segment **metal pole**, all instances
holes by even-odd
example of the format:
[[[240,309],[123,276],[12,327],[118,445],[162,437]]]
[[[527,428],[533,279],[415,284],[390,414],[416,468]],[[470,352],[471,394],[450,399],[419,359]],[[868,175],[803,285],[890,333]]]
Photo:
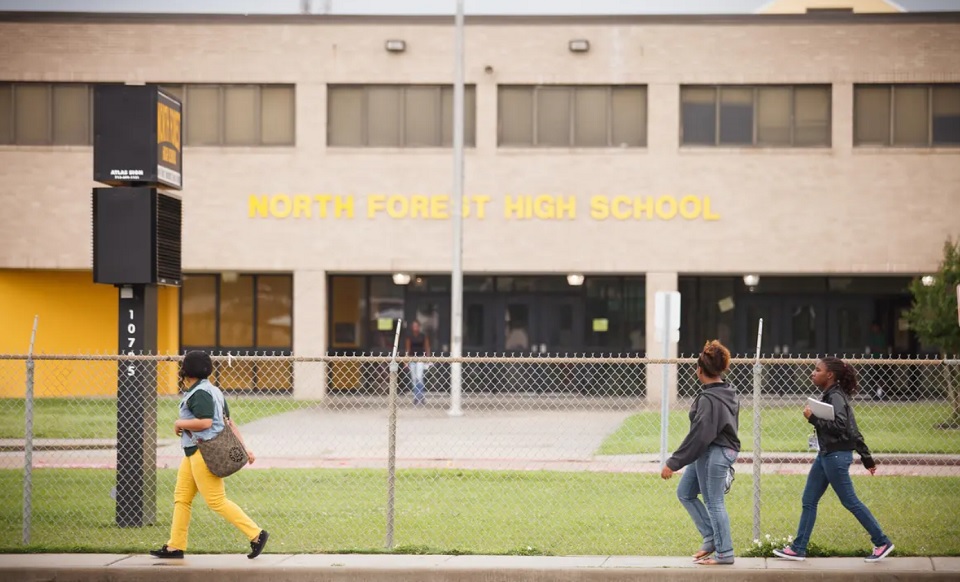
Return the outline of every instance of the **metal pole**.
[[[454,177],[452,202],[453,222],[453,259],[451,289],[451,356],[455,359],[462,357],[462,238],[463,220],[462,201],[464,189],[464,21],[464,0],[457,0],[455,22],[455,74],[453,96],[453,131]],[[461,399],[461,362],[454,361],[451,365],[451,399],[448,414],[452,416],[462,416]]]
[[[396,468],[396,444],[397,408],[398,364],[396,360],[402,320],[398,319],[391,361],[389,365],[389,389],[388,408],[389,412],[388,431],[388,461],[387,498],[386,549],[391,550],[394,544],[395,494]]]
[[[25,411],[24,466],[22,532],[22,542],[25,546],[30,543],[32,515],[32,459],[33,437],[34,391],[34,368],[35,364],[32,358],[39,316],[35,315],[31,336],[26,365]]]
[[[669,365],[663,362],[662,367],[661,406],[661,437],[660,441],[661,463],[661,467],[665,466],[669,455],[668,450],[669,405],[670,392],[669,387]],[[662,357],[665,361],[669,356],[670,332],[672,328],[671,313],[671,294],[666,292],[664,302],[665,320],[664,322],[662,350]]]
[[[761,318],[758,324],[758,330],[756,356],[753,373],[753,412],[754,424],[753,435],[754,439],[753,448],[753,481],[754,485],[753,506],[753,539],[760,539],[761,533],[760,514],[761,498],[761,470],[762,466],[761,453],[761,411],[760,407],[762,376],[762,366],[759,361],[760,357],[763,319]]]

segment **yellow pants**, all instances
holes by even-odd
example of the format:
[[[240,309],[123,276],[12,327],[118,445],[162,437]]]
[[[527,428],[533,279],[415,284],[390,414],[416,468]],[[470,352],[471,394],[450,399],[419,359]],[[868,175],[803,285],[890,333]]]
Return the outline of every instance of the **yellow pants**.
[[[219,514],[236,527],[251,541],[257,538],[261,530],[241,508],[227,498],[225,494],[224,480],[209,472],[199,450],[192,455],[183,459],[178,470],[174,496],[174,509],[170,539],[167,543],[167,547],[186,550],[192,503],[198,491],[204,499],[210,509]]]

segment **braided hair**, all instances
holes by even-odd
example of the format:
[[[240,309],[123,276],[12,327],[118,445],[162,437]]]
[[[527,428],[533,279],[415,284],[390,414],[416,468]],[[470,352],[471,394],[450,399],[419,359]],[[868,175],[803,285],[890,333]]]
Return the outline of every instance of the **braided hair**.
[[[824,365],[828,371],[833,373],[841,389],[850,397],[856,395],[859,389],[857,373],[853,366],[836,357],[828,356],[820,360]]]

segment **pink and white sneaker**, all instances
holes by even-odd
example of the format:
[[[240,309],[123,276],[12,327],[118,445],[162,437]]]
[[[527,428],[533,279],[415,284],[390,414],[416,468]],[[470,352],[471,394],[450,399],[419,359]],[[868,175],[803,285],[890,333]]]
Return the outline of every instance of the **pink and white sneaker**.
[[[797,561],[804,561],[806,556],[796,553],[790,546],[786,546],[782,549],[774,549],[773,553],[776,557],[788,560]]]
[[[878,562],[888,556],[892,552],[895,547],[893,543],[888,543],[881,546],[874,548],[872,554],[864,559],[867,562]]]

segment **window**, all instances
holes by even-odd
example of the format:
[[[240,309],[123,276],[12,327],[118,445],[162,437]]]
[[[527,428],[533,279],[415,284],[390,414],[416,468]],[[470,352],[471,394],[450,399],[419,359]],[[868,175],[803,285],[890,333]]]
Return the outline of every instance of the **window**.
[[[586,343],[590,348],[617,352],[644,353],[647,347],[645,323],[645,278],[590,277],[585,280],[586,296]]]
[[[501,146],[540,147],[645,147],[646,141],[647,121],[646,86],[561,86],[499,86],[498,106],[499,110],[498,141]]]
[[[333,85],[328,87],[328,145],[335,147],[451,147],[453,139],[453,86],[427,85]],[[475,86],[466,86],[464,97],[464,143],[468,146],[475,146]]]
[[[228,352],[237,355],[253,353],[290,354],[292,350],[292,275],[252,274],[225,276],[210,274],[184,275],[180,296],[181,304],[181,350],[202,349],[217,353]],[[292,391],[293,370],[291,361],[262,360],[226,363],[216,362],[212,381],[223,389]]]
[[[293,85],[162,85],[161,87],[181,99],[183,105],[185,129],[185,146],[274,146],[293,145],[295,141],[295,93]]]
[[[681,144],[688,145],[746,147],[759,146],[813,147],[830,145],[831,141],[831,92],[829,86],[809,85],[792,86],[685,86],[681,88]]]
[[[92,85],[77,83],[0,83],[0,145],[92,145]]]
[[[184,275],[181,293],[181,346],[185,349],[194,348],[241,351],[288,351],[292,349],[292,275],[248,274],[229,276],[206,274]]]
[[[932,85],[857,85],[854,89],[854,140],[856,145],[871,146],[916,146],[923,147],[960,145],[960,84],[936,84]]]

